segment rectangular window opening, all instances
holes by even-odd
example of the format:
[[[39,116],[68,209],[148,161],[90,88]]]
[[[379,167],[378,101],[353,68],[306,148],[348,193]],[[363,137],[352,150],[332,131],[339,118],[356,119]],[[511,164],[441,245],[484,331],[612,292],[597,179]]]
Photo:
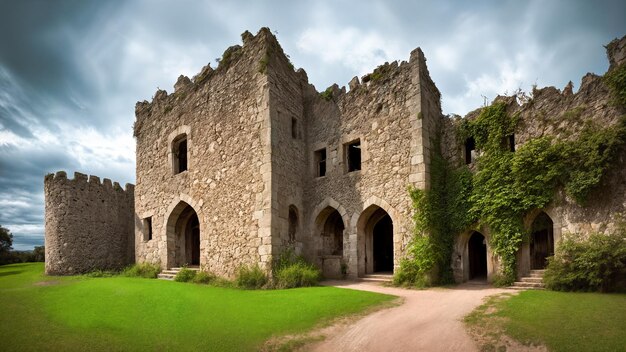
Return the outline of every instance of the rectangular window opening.
[[[317,177],[322,177],[326,175],[326,148],[315,151],[316,176]]]
[[[152,221],[151,217],[148,217],[143,220],[144,239],[145,241],[149,241],[152,240],[153,235],[152,226]]]
[[[298,123],[297,119],[292,117],[291,122],[291,131],[292,139],[297,139],[298,137]]]
[[[347,160],[347,171],[350,172],[361,170],[361,149],[360,140],[357,140],[350,143],[346,144],[345,148],[345,152]]]

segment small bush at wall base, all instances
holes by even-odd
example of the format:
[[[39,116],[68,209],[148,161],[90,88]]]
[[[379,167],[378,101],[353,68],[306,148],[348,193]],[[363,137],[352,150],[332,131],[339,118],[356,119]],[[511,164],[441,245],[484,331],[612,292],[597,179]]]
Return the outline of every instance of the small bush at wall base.
[[[319,270],[310,264],[302,262],[298,262],[282,268],[276,272],[276,284],[277,288],[285,288],[308,287],[317,285],[321,275]]]
[[[545,278],[548,288],[565,291],[600,291],[604,292],[619,291],[626,292],[626,230],[622,229],[610,234],[591,234],[587,240],[582,241],[579,235],[571,235],[563,240],[557,250],[555,257],[550,259]]]
[[[183,267],[176,275],[174,279],[175,281],[180,282],[188,282],[193,281],[197,274],[196,270],[192,270],[185,267]]]
[[[123,276],[132,277],[139,277],[156,279],[159,273],[161,272],[160,265],[156,264],[146,263],[138,263],[140,264],[135,264],[126,268],[122,273]]]
[[[274,260],[273,265],[274,280],[273,285],[277,288],[290,288],[314,286],[318,284],[321,277],[321,271],[313,265],[309,263],[301,256],[296,255],[293,249],[288,249]],[[346,267],[346,275],[347,273],[347,265]]]
[[[248,289],[261,289],[267,284],[268,280],[266,273],[257,265],[251,266],[243,265],[238,269],[235,281],[237,286],[241,288]]]
[[[198,271],[193,278],[193,283],[202,284],[209,284],[215,281],[217,277],[213,274],[205,271]]]
[[[595,233],[590,235],[588,239],[583,240],[580,235],[570,235],[564,238],[557,248],[555,256],[550,259],[544,277],[545,286],[551,290],[564,291],[588,291],[611,292],[626,292],[626,229],[622,229],[610,234]]]

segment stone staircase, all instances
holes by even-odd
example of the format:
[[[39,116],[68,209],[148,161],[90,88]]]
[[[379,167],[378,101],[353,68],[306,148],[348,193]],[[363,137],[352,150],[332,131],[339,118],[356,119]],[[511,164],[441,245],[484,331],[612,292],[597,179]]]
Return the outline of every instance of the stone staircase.
[[[176,268],[172,268],[164,270],[160,273],[158,275],[158,279],[167,280],[173,280],[178,273],[182,268],[180,267],[174,267]],[[187,267],[187,269],[192,270],[199,271],[199,267]]]
[[[390,273],[384,272],[386,273],[377,273],[365,275],[365,276],[360,278],[360,281],[376,283],[391,283],[393,278],[393,273],[389,272]]]
[[[514,282],[514,284],[508,288],[519,290],[525,290],[529,289],[538,290],[543,290],[545,286],[543,282],[543,276],[546,270],[531,270],[529,276],[521,278],[520,281]]]

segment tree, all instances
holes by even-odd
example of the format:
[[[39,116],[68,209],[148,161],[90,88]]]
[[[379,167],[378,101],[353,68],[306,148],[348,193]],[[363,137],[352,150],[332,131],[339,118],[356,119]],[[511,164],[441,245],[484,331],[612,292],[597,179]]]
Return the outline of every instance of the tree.
[[[10,251],[12,248],[12,242],[13,236],[9,230],[1,225],[0,226],[0,254],[3,254]]]
[[[5,228],[0,225],[0,264],[3,264],[8,261],[9,257],[11,256],[12,242],[13,236],[9,230]]]
[[[43,246],[35,246],[31,256],[30,261],[35,262],[44,262],[45,260],[45,247]]]

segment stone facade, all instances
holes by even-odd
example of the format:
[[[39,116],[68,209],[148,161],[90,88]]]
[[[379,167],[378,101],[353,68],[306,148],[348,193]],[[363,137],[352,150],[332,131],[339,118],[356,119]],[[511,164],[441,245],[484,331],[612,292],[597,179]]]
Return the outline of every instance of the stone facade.
[[[76,173],[73,179],[68,179],[65,172],[61,171],[46,176],[44,180],[45,206],[45,272],[50,275],[70,275],[90,272],[97,269],[110,270],[120,269],[134,262],[134,186],[127,183],[124,189],[116,182],[106,179],[101,183],[99,177]]]
[[[386,63],[360,79],[356,77],[350,82],[348,91],[335,85],[321,94],[309,83],[305,70],[295,70],[274,36],[264,27],[256,35],[246,32],[242,35],[243,45],[227,48],[216,70],[207,65],[194,79],[180,76],[172,94],[159,89],[151,101],[137,102],[134,134],[137,140],[137,157],[133,231],[136,262],[158,263],[164,268],[195,264],[216,274],[232,278],[238,266],[257,264],[269,271],[272,259],[290,248],[318,265],[327,277],[358,277],[380,271],[393,271],[398,265],[412,234],[414,214],[407,187],[430,188],[430,155],[435,143],[440,143],[445,157],[461,165],[465,148],[454,132],[455,120],[442,116],[439,92],[429,75],[424,54],[419,48],[412,51],[408,62]],[[514,98],[507,98],[511,112],[521,112],[522,126],[514,141],[518,145],[543,134],[574,135],[580,125],[561,122],[563,114],[573,109],[605,125],[615,123],[622,112],[609,103],[609,92],[599,76],[586,75],[578,93],[574,94],[569,86],[562,92],[550,87],[533,92],[533,104],[518,104]],[[610,229],[615,223],[615,217],[624,213],[624,158],[606,187],[606,197],[599,195],[590,208],[582,209],[563,196],[548,208],[529,215],[529,224],[543,210],[554,222],[553,236],[557,241],[562,232]],[[459,234],[453,263],[458,281],[468,279],[468,244],[471,234]],[[60,204],[56,192],[57,177],[46,179],[46,205]],[[624,58],[624,39],[610,46],[612,64]],[[487,246],[489,278],[497,271],[498,263]],[[46,236],[57,243],[63,242],[60,235],[46,225]],[[522,247],[519,270],[523,273],[530,270]],[[59,247],[49,248],[51,254],[60,253]],[[482,229],[488,243],[489,229]]]
[[[373,272],[372,240],[374,223],[369,223],[372,216],[388,215],[394,227],[389,230],[388,256],[393,269],[411,235],[411,202],[406,190],[408,186],[427,187],[428,178],[428,140],[442,119],[439,92],[428,75],[423,53],[416,48],[409,62],[387,64],[367,82],[360,83],[356,77],[349,93],[335,86],[326,100],[309,83],[304,70],[295,71],[273,35],[265,28],[255,36],[245,32],[243,47],[229,47],[217,69],[206,68],[192,80],[181,76],[172,95],[160,90],[151,103],[139,102],[136,109],[137,165],[136,210],[139,219],[150,219],[154,238],[147,240],[143,226],[136,229],[137,261],[160,262],[163,267],[197,264],[220,275],[231,276],[240,264],[258,264],[267,269],[273,258],[289,247],[325,268],[326,276],[352,276]],[[189,207],[198,215],[200,233],[200,260],[193,263],[187,255],[177,256],[187,238],[176,209]],[[178,173],[172,170],[173,140],[186,134],[188,153],[188,170]],[[340,214],[332,218],[342,224],[340,241],[321,231],[332,209]],[[348,172],[346,148],[350,142],[359,142],[360,169]],[[317,178],[315,152],[323,149],[327,158],[325,175]],[[324,241],[343,248],[323,253]]]

